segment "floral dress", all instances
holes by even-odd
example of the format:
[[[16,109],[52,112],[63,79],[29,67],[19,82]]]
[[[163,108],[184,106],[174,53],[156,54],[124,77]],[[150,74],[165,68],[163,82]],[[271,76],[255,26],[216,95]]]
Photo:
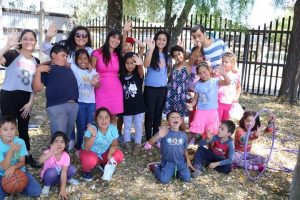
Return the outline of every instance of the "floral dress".
[[[173,67],[170,79],[167,86],[168,88],[165,107],[164,112],[166,114],[174,110],[178,111],[181,116],[181,117],[185,117],[189,116],[189,112],[186,106],[186,95],[188,91],[188,85],[191,79],[190,75],[187,70],[185,66],[181,67],[178,71],[173,65]]]

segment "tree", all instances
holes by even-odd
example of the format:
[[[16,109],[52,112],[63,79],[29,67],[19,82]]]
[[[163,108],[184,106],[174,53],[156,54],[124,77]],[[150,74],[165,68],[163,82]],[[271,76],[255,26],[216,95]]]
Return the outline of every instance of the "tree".
[[[116,29],[121,30],[122,28],[123,7],[123,3],[122,0],[108,0],[107,9],[107,18],[106,23],[107,31],[109,31],[113,29]]]
[[[300,75],[300,22],[299,18],[300,14],[300,0],[297,0],[294,6],[294,17],[293,21],[292,32],[289,44],[287,58],[286,65],[283,69],[282,81],[280,89],[278,98],[281,103],[287,101],[292,105],[297,103],[297,92],[299,91]]]
[[[294,169],[294,172],[292,181],[290,189],[290,200],[299,200],[300,198],[300,183],[299,185],[300,177],[300,145],[299,148],[298,154],[297,163]]]

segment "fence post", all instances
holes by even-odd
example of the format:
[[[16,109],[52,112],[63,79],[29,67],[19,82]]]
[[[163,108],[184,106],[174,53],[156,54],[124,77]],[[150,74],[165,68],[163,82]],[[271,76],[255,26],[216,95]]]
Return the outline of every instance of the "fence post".
[[[40,60],[44,60],[43,58],[43,54],[41,46],[43,41],[44,35],[44,30],[45,30],[44,26],[45,12],[44,8],[44,4],[43,0],[41,0],[40,3],[39,20],[39,31],[38,44],[40,48],[39,49],[39,58]]]
[[[3,20],[2,17],[3,19],[2,10],[2,0],[0,0],[0,41],[3,41],[4,40],[3,31]]]

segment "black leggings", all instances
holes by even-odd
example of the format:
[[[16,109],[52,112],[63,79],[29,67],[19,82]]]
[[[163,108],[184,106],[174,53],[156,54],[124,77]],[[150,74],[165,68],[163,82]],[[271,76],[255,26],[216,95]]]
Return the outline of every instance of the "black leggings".
[[[8,115],[9,115],[16,118],[18,126],[19,137],[25,141],[26,147],[29,152],[30,148],[30,142],[29,140],[28,129],[29,120],[30,118],[28,114],[26,118],[21,118],[22,111],[19,110],[25,105],[25,104],[29,102],[31,93],[29,92],[19,90],[11,91],[1,90],[0,97],[1,99],[0,104],[1,102],[1,112],[3,116]]]
[[[144,100],[146,108],[145,121],[145,128],[146,140],[149,141],[149,140],[153,135],[157,133],[161,124],[162,114],[166,99],[167,87],[153,87],[145,86],[144,91]]]

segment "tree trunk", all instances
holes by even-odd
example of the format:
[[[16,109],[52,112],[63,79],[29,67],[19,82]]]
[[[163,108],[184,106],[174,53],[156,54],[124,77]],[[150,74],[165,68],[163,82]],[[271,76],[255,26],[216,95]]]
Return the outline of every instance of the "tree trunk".
[[[297,163],[294,169],[293,177],[292,182],[290,188],[290,198],[288,199],[293,200],[299,200],[300,198],[300,145],[299,147]]]
[[[107,13],[107,17],[106,24],[107,30],[108,32],[113,29],[116,29],[121,31],[122,27],[123,6],[123,4],[122,0],[108,0]]]
[[[297,0],[294,6],[294,15],[292,31],[291,37],[289,45],[286,65],[283,69],[283,73],[281,86],[279,92],[279,96],[280,102],[288,101],[291,104],[296,104],[297,102],[297,94],[299,90],[300,76],[300,22],[299,18],[300,16],[300,0]]]
[[[170,2],[172,6],[172,2],[169,0],[167,0],[165,6],[166,11],[165,20],[165,26],[166,30],[170,35],[171,36],[169,48],[177,44],[178,40],[178,37],[182,32],[184,26],[187,21],[188,17],[189,14],[191,9],[194,4],[194,0],[186,0],[185,3],[184,7],[181,13],[179,18],[177,20],[176,26],[174,26],[174,22],[176,18],[176,16],[175,14],[172,18],[171,15],[171,10],[166,6],[170,6]]]

